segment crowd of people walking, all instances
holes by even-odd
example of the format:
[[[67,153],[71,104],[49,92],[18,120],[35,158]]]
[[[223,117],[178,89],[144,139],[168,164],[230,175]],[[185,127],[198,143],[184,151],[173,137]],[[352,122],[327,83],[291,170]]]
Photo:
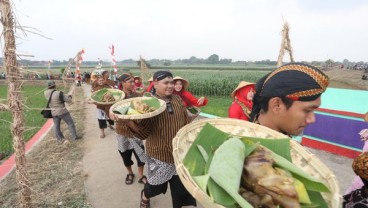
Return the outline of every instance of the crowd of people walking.
[[[192,120],[187,108],[192,107],[199,108],[208,104],[209,100],[205,97],[197,98],[188,91],[189,81],[184,78],[174,75],[169,71],[158,71],[149,79],[149,83],[145,86],[141,78],[130,73],[125,73],[118,77],[117,83],[109,79],[109,72],[105,71],[92,82],[92,92],[106,88],[113,88],[122,90],[125,94],[125,99],[139,97],[145,92],[166,102],[166,110],[159,115],[141,120],[125,120],[119,119],[109,111],[111,105],[101,105],[96,103],[97,122],[101,132],[100,139],[105,138],[105,129],[109,127],[116,132],[117,152],[122,157],[122,163],[128,172],[125,178],[125,184],[130,185],[134,182],[135,174],[132,167],[135,162],[131,159],[134,155],[138,170],[138,183],[144,184],[139,194],[141,198],[139,206],[143,208],[150,207],[150,199],[160,194],[165,194],[170,184],[172,207],[196,206],[196,200],[186,189],[180,180],[174,163],[172,141],[178,131]],[[239,83],[230,96],[233,101],[228,110],[228,117],[249,121],[272,129],[290,136],[300,135],[306,126],[316,121],[314,110],[321,105],[321,94],[324,93],[329,84],[329,79],[324,73],[315,67],[301,63],[294,63],[281,66],[263,77],[255,83],[251,83],[244,80]],[[359,207],[357,202],[366,203],[368,194],[367,183],[368,177],[360,164],[367,164],[368,157],[365,153],[354,161],[353,168],[358,177],[359,185],[348,191],[344,197],[344,207]],[[60,126],[60,120],[66,121],[74,139],[78,139],[73,122],[68,112],[63,110],[53,112],[55,125]],[[45,93],[45,98],[52,96],[53,106],[62,105],[59,101],[59,94],[53,91],[55,84],[49,81],[48,89]],[[60,142],[64,139],[59,128],[55,128],[56,139]],[[365,142],[368,138],[367,134],[368,130],[362,130],[361,137]],[[66,103],[72,98],[68,95],[64,95],[63,99]],[[147,175],[143,175],[145,165],[147,169]],[[358,194],[356,187],[360,190]]]

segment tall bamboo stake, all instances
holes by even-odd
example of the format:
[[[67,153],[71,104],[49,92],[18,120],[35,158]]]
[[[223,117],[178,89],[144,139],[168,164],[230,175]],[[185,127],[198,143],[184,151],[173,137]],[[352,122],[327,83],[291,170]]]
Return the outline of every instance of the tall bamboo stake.
[[[283,58],[285,50],[289,53],[291,63],[292,62],[294,62],[293,54],[291,45],[289,35],[289,26],[287,22],[285,22],[283,26],[282,34],[282,38],[281,47],[280,49],[278,58],[277,67],[279,67],[281,66],[283,62]]]
[[[152,75],[146,63],[145,59],[142,58],[142,56],[140,56],[140,67],[142,82],[147,81]]]
[[[26,165],[25,149],[23,133],[24,131],[24,120],[22,104],[23,103],[23,99],[21,95],[21,73],[18,67],[16,57],[16,49],[14,31],[14,19],[12,9],[9,0],[0,0],[1,22],[3,26],[4,44],[4,60],[7,73],[8,89],[8,105],[11,112],[12,112],[13,122],[11,131],[13,136],[13,146],[15,151],[16,173],[16,178],[19,189],[18,195],[19,203],[19,207],[26,208],[31,207],[31,192],[27,176]]]

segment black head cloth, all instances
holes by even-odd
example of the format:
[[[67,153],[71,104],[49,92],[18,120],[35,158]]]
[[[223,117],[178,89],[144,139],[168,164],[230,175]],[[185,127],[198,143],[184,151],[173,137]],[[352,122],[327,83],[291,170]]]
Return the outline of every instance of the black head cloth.
[[[167,77],[173,77],[172,73],[168,71],[158,71],[154,73],[153,78],[154,81],[159,81],[166,78]]]
[[[314,100],[320,96],[326,89],[329,83],[329,78],[321,71],[315,67],[307,64],[301,63],[291,63],[282,66],[278,68],[259,80],[256,85],[256,95],[263,97],[285,97],[291,99],[291,100],[308,101]]]

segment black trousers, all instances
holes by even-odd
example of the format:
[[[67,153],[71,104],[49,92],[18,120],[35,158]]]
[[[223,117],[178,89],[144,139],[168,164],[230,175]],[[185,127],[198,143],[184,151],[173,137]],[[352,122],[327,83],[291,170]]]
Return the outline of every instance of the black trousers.
[[[135,149],[130,149],[132,150],[127,150],[123,152],[122,152],[119,150],[118,150],[123,160],[124,164],[124,165],[128,167],[133,165],[134,163],[131,158],[132,158],[132,153],[133,153],[137,161],[137,166],[140,167],[141,167],[145,165],[145,163],[140,160],[138,156],[134,150]],[[141,147],[144,151],[144,146],[142,146]]]
[[[99,127],[100,129],[104,129],[107,128],[107,122],[111,125],[114,125],[114,121],[109,119],[108,119],[106,123],[106,120],[104,119],[100,119],[102,120],[98,119]]]
[[[162,193],[165,194],[167,190],[168,183],[170,183],[170,187],[172,200],[173,208],[180,208],[183,206],[196,206],[196,201],[192,196],[186,189],[180,180],[179,176],[178,175],[174,175],[169,181],[164,183],[165,184],[157,185],[151,185],[147,182],[144,187],[143,192],[144,190],[144,194],[147,198],[151,198],[158,195]]]

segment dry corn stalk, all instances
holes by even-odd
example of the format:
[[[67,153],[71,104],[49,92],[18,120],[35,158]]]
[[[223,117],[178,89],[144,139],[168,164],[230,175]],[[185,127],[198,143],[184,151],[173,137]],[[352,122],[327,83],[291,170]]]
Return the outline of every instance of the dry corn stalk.
[[[31,196],[30,183],[28,179],[26,168],[25,146],[24,141],[24,123],[23,100],[20,89],[21,87],[22,80],[20,80],[21,74],[17,64],[16,55],[16,49],[14,31],[14,19],[12,9],[9,0],[0,0],[1,22],[3,26],[4,48],[4,60],[7,73],[8,89],[8,99],[10,111],[12,112],[13,122],[11,131],[13,136],[13,145],[15,153],[16,171],[16,178],[19,189],[18,193],[19,201],[19,207],[26,208],[31,207]]]
[[[283,26],[282,34],[282,38],[281,47],[279,53],[277,64],[277,67],[279,67],[281,66],[283,62],[283,58],[285,51],[286,50],[289,54],[291,63],[292,62],[294,62],[293,54],[291,45],[289,35],[289,26],[287,22],[285,22]]]

